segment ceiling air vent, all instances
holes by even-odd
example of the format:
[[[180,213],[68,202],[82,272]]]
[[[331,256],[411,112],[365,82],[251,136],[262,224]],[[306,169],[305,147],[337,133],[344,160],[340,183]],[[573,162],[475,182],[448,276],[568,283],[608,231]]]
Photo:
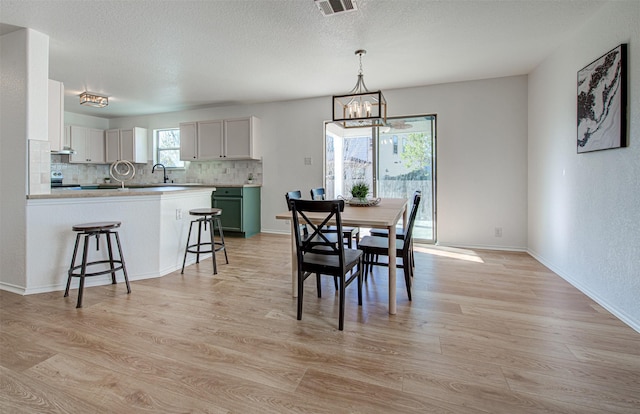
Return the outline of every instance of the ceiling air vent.
[[[340,13],[349,12],[357,10],[356,0],[314,0],[316,4],[323,14],[323,15],[328,16],[334,15]]]

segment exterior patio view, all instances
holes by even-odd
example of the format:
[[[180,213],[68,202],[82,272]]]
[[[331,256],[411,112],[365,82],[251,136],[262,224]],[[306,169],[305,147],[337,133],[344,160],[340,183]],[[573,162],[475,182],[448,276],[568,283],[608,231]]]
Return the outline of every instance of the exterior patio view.
[[[414,237],[422,241],[434,243],[436,239],[435,218],[435,115],[389,119],[386,127],[374,128],[342,129],[327,123],[325,138],[325,185],[328,198],[342,197],[349,198],[351,188],[355,183],[364,182],[370,185],[370,197],[394,198],[399,197],[411,198],[416,190],[422,191],[422,199],[414,230]]]

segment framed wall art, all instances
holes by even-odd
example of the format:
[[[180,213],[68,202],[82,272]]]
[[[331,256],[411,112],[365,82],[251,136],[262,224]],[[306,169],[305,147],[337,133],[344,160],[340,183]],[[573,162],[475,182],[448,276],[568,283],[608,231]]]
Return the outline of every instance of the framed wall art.
[[[627,147],[627,122],[626,117],[627,107],[627,44],[621,44],[579,71],[577,75],[577,152],[581,153],[623,147]]]

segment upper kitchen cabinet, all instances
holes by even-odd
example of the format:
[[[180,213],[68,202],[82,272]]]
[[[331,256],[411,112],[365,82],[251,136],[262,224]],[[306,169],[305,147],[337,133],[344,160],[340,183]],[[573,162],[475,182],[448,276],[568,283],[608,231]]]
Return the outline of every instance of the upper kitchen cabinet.
[[[252,116],[243,118],[229,119],[224,120],[224,148],[223,157],[230,159],[259,159],[261,155],[259,146],[260,144],[260,120]]]
[[[181,160],[189,161],[200,160],[198,161],[233,159],[255,159],[260,158],[259,149],[259,118],[249,117],[232,119],[180,123]]]
[[[71,125],[69,130],[70,132],[70,145],[77,153],[69,155],[69,163],[75,163],[105,164],[105,144],[104,131],[102,130]]]
[[[135,163],[146,163],[148,156],[148,138],[147,129],[143,128],[135,127],[128,129],[112,129],[106,131],[105,142],[105,154],[106,162],[110,163],[122,160],[126,160]]]
[[[64,86],[62,82],[52,80],[48,80],[48,129],[50,146],[51,152],[58,152],[69,148],[70,144],[67,140],[65,143],[64,109]]]
[[[219,160],[222,154],[223,130],[223,120],[216,121],[207,121],[180,123],[180,158],[185,161],[208,160]]]

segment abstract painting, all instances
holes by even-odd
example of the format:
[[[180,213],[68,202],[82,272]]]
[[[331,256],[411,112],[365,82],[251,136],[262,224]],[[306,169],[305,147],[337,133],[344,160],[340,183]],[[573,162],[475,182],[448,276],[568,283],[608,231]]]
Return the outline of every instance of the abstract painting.
[[[626,63],[627,59],[626,44],[622,44],[596,60],[578,72],[577,81],[577,152],[581,153],[627,146],[626,121],[627,88],[626,79]]]

